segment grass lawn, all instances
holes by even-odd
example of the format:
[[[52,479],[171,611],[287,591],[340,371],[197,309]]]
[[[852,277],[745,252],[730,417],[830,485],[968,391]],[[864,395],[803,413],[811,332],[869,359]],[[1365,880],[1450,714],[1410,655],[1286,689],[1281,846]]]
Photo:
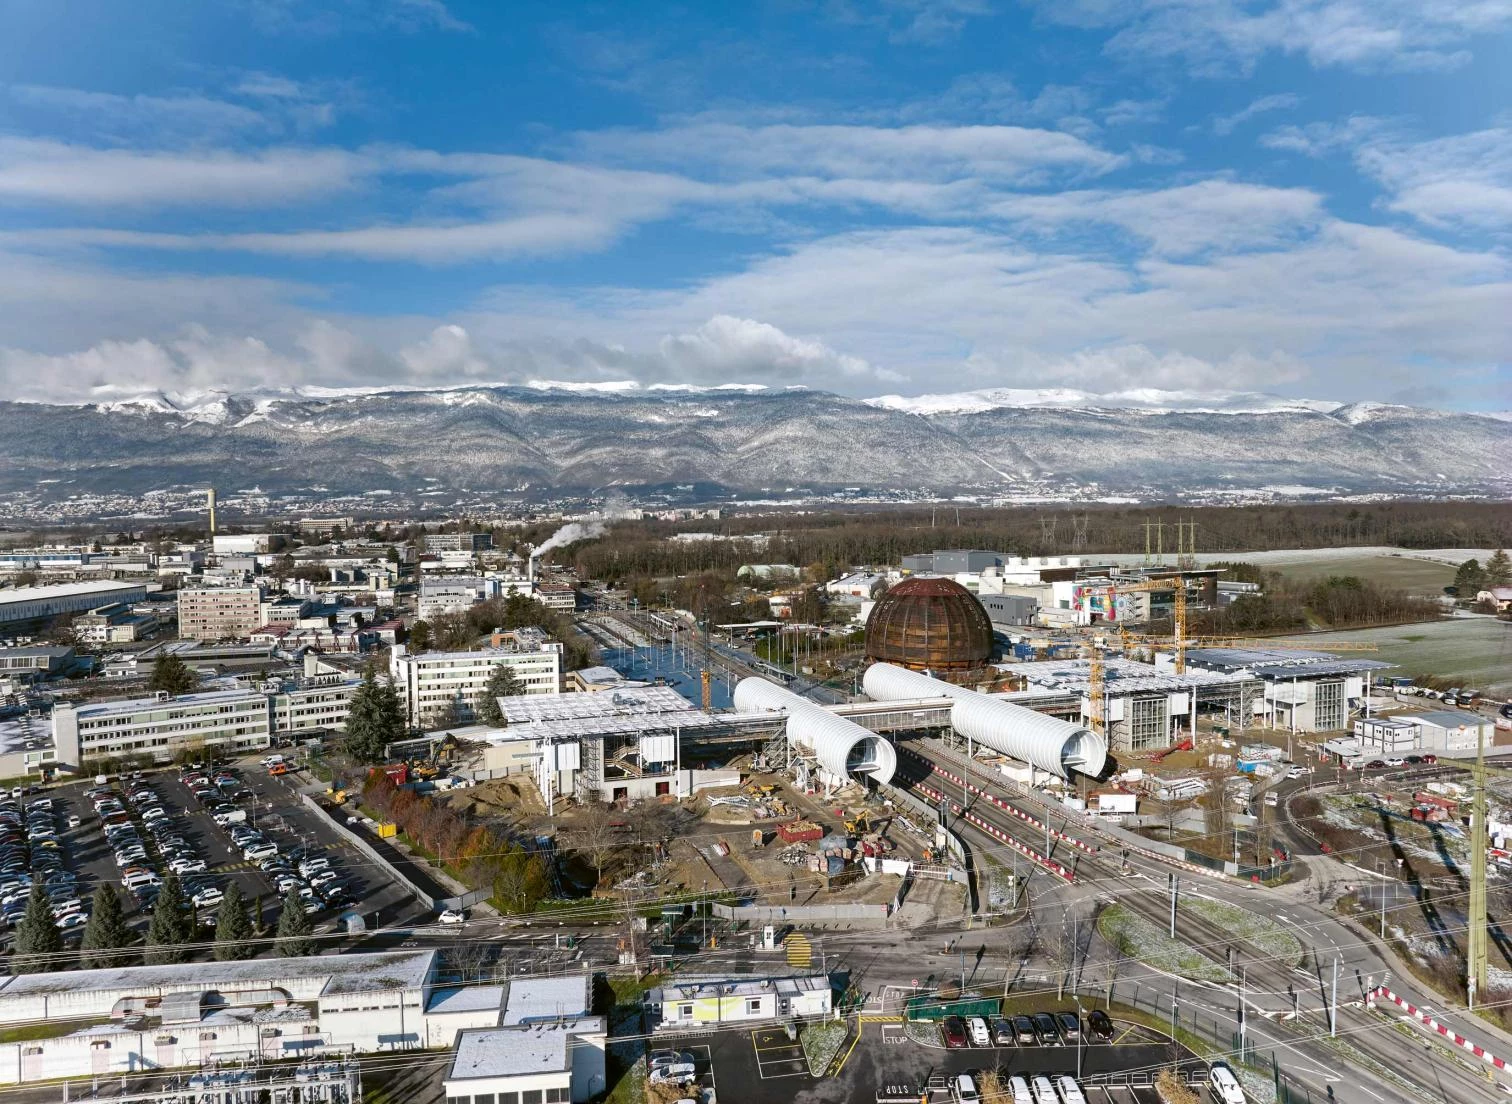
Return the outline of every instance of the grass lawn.
[[[1275,921],[1239,907],[1205,897],[1189,894],[1180,898],[1179,907],[1180,911],[1188,911],[1229,932],[1267,954],[1272,959],[1288,962],[1295,965],[1301,962],[1303,951],[1301,941]]]
[[[1413,558],[1369,555],[1308,558],[1303,553],[1297,560],[1265,563],[1263,569],[1278,571],[1289,578],[1311,581],[1334,575],[1354,575],[1375,582],[1384,587],[1399,588],[1411,593],[1436,597],[1442,595],[1442,588],[1454,582],[1455,568],[1448,565]]]
[[[1501,698],[1512,695],[1512,623],[1486,618],[1466,618],[1375,629],[1360,629],[1308,635],[1308,641],[1325,645],[1329,637],[1375,643],[1380,647],[1377,653],[1363,653],[1362,657],[1398,664],[1399,670],[1386,673],[1412,676],[1435,675]]]
[[[1166,930],[1144,919],[1123,906],[1115,904],[1104,910],[1098,919],[1098,932],[1105,940],[1124,954],[1170,974],[1191,979],[1223,983],[1234,980],[1226,967],[1177,940],[1170,939]]]

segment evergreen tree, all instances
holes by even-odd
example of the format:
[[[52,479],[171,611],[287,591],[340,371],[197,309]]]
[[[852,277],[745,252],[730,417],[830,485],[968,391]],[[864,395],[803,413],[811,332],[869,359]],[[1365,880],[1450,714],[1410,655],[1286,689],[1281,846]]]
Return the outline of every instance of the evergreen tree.
[[[396,691],[391,682],[378,680],[371,664],[364,671],[362,683],[353,694],[345,727],[344,746],[348,753],[361,762],[378,763],[383,761],[387,745],[406,736],[404,713]]]
[[[1488,559],[1484,569],[1486,587],[1505,587],[1512,583],[1512,560],[1504,549],[1498,548],[1494,554]]]
[[[1463,601],[1474,601],[1478,593],[1486,588],[1486,573],[1477,560],[1472,558],[1460,564],[1456,572],[1454,584],[1458,598]]]
[[[184,899],[178,876],[170,872],[164,880],[154,907],[148,930],[146,960],[149,965],[184,963],[188,956],[188,946],[193,937],[192,915]]]
[[[313,927],[309,917],[305,912],[303,901],[295,888],[291,888],[283,900],[276,933],[276,950],[279,957],[298,957],[316,954],[316,943],[312,937]]]
[[[129,964],[136,956],[130,953],[121,953],[121,949],[131,947],[137,938],[126,920],[120,899],[113,885],[103,882],[93,896],[90,915],[82,937],[83,963],[88,968],[101,968]]]
[[[173,654],[164,654],[155,661],[148,685],[149,690],[155,692],[166,692],[173,695],[179,695],[188,693],[197,687],[198,679],[182,660]]]
[[[56,971],[64,966],[60,953],[63,949],[62,935],[53,916],[50,902],[39,881],[33,884],[23,916],[17,927],[11,968],[16,973]]]
[[[477,708],[477,716],[485,724],[499,726],[504,724],[504,715],[497,702],[497,698],[518,696],[525,692],[524,685],[515,673],[512,666],[507,663],[500,663],[492,670],[483,696]]]
[[[408,632],[407,643],[409,651],[416,653],[427,651],[432,647],[432,634],[431,627],[426,620],[417,620],[410,627]]]
[[[214,955],[217,961],[238,961],[254,957],[259,948],[251,941],[254,935],[253,928],[238,883],[231,881],[217,914]]]

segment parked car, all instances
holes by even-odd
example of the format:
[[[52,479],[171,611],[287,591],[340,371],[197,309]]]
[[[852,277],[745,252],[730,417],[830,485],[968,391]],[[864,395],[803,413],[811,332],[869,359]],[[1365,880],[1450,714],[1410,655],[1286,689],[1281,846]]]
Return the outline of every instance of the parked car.
[[[1041,1012],[1032,1015],[1034,1029],[1041,1043],[1045,1045],[1055,1045],[1060,1042],[1055,1018],[1048,1013]]]
[[[1430,754],[1424,754],[1422,757],[1423,764],[1428,765],[1432,765],[1437,763],[1437,759],[1436,755]]]
[[[941,1021],[941,1029],[942,1037],[945,1047],[949,1049],[958,1049],[965,1048],[968,1044],[968,1040],[965,1022],[959,1016],[950,1016]]]
[[[993,1019],[990,1024],[993,1042],[996,1046],[1010,1046],[1015,1044],[1015,1035],[1011,1023],[1005,1018],[999,1017]]]
[[[1008,1089],[1012,1104],[1034,1104],[1028,1080],[1020,1075],[1012,1075],[1008,1081]]]
[[[1039,1039],[1036,1033],[1033,1021],[1026,1015],[1013,1016],[1013,1022],[1017,1043],[1021,1046],[1032,1046],[1038,1044]]]
[[[1079,1084],[1070,1076],[1063,1075],[1056,1078],[1054,1083],[1060,1097],[1062,1104],[1087,1104],[1086,1098]]]
[[[696,1067],[690,1063],[677,1063],[656,1069],[650,1073],[649,1080],[650,1084],[679,1085],[690,1083],[696,1076]]]
[[[1081,1022],[1078,1014],[1068,1011],[1062,1011],[1055,1014],[1056,1021],[1063,1039],[1068,1044],[1078,1042],[1081,1036]]]
[[[967,1022],[971,1043],[974,1047],[987,1047],[991,1045],[991,1036],[985,1019],[978,1016],[972,1016]]]
[[[465,911],[457,909],[446,909],[441,912],[438,917],[438,922],[444,924],[460,924],[465,922],[467,918]]]
[[[1096,1009],[1088,1014],[1088,1025],[1091,1032],[1097,1039],[1106,1042],[1111,1042],[1114,1034],[1114,1025],[1108,1013],[1100,1009]]]
[[[970,1073],[962,1073],[952,1077],[950,1085],[950,1095],[955,1104],[979,1104],[981,1097],[974,1078]]]
[[[1033,1077],[1031,1084],[1034,1098],[1034,1104],[1059,1104],[1052,1084],[1048,1078],[1042,1075]]]

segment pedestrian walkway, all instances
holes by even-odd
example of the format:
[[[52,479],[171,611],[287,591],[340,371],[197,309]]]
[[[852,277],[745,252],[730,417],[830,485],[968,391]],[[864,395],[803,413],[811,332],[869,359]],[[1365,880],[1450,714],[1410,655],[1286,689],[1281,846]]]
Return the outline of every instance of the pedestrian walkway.
[[[784,942],[788,965],[793,968],[809,970],[812,963],[812,946],[807,936],[800,933],[795,932],[788,935]]]

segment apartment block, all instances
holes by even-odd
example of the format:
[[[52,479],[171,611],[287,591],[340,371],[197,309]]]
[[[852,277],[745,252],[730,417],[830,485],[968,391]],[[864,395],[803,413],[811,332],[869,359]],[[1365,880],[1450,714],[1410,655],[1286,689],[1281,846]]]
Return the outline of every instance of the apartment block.
[[[261,588],[256,586],[228,586],[185,589],[179,592],[178,600],[180,637],[202,641],[213,641],[247,638],[261,626],[263,595]]]

